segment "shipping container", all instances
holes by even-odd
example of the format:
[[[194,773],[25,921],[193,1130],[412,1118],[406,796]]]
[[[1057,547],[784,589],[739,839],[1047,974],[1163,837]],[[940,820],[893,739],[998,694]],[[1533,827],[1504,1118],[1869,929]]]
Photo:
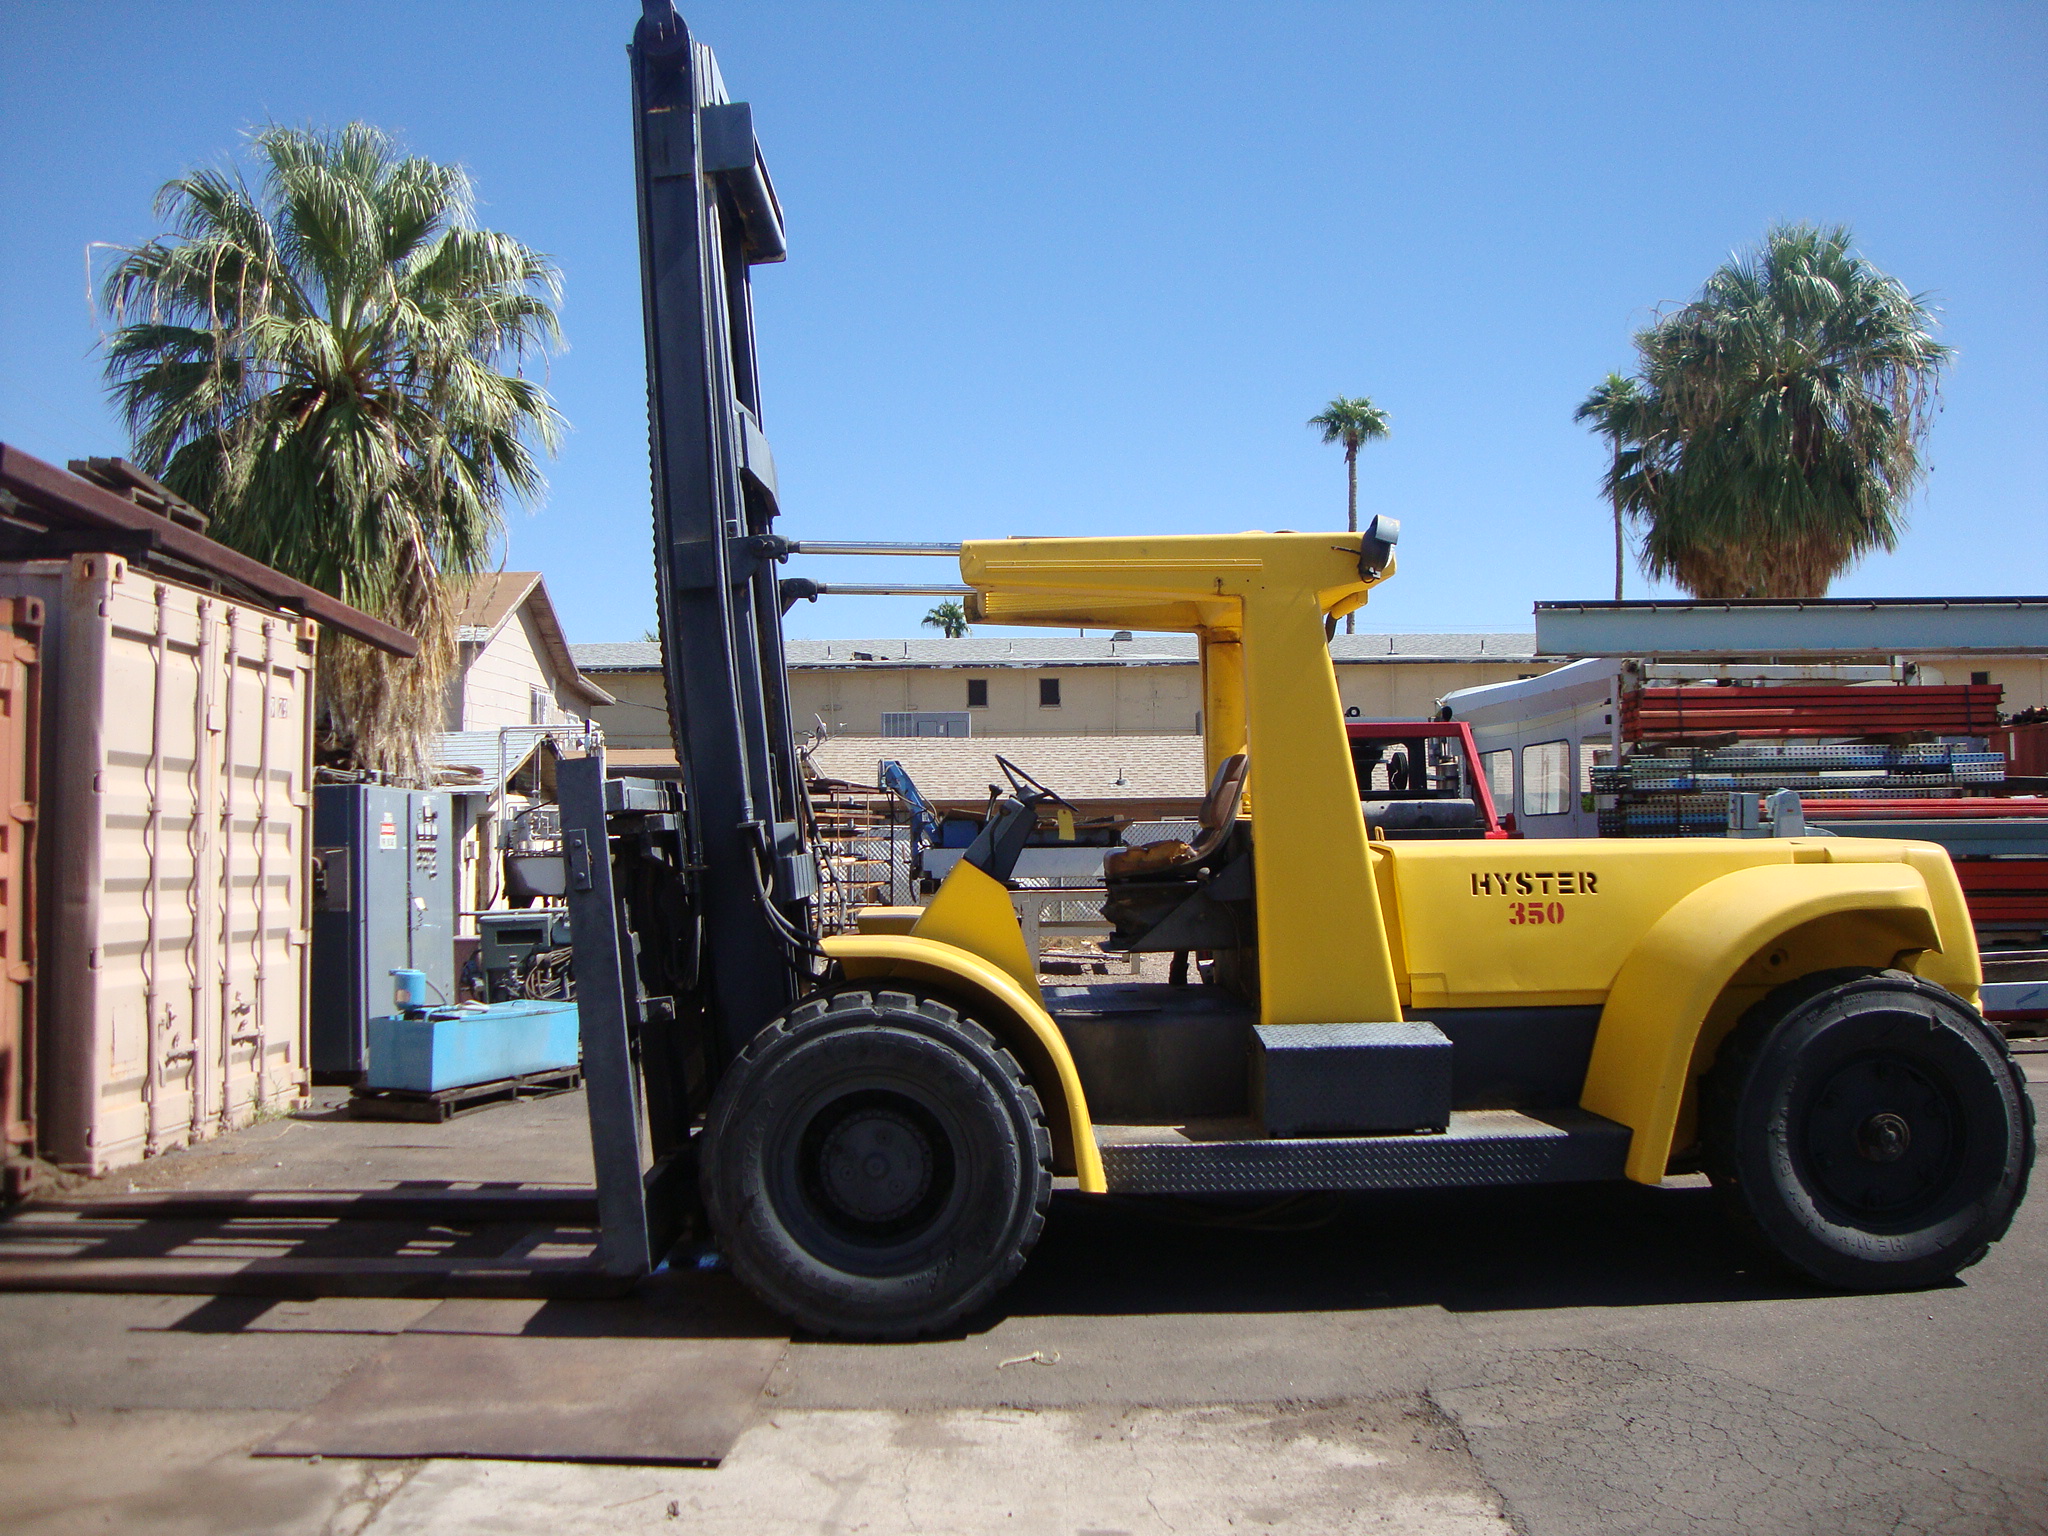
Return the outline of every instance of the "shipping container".
[[[300,1099],[307,1089],[305,968],[314,625],[308,620],[133,568],[119,555],[88,554],[0,565],[0,595],[43,603],[42,797],[38,825],[38,1138],[43,1157],[91,1174],[219,1134]]]
[[[35,1174],[34,1045],[35,882],[32,878],[38,783],[41,600],[33,598],[0,598],[0,1204],[11,1203],[25,1193]]]

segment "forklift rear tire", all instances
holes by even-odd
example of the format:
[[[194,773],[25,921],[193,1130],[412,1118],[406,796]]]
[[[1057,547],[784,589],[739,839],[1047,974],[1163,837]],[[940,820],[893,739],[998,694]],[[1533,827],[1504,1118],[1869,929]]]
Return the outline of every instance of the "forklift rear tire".
[[[1944,989],[1902,971],[1824,972],[1780,988],[1749,1011],[1726,1040],[1701,1090],[1707,1170],[1739,1224],[1790,1265],[1829,1286],[1862,1291],[1907,1290],[1939,1283],[1979,1260],[2006,1231],[2024,1193],[2035,1150],[2032,1102],[2004,1040],[1976,1011]]]
[[[841,992],[808,1000],[761,1030],[734,1062],[709,1109],[701,1185],[714,1231],[737,1276],[759,1296],[806,1328],[822,1334],[871,1339],[903,1338],[944,1328],[988,1302],[1017,1274],[1041,1232],[1052,1186],[1051,1145],[1040,1100],[1014,1056],[978,1025],[935,998],[893,990]]]

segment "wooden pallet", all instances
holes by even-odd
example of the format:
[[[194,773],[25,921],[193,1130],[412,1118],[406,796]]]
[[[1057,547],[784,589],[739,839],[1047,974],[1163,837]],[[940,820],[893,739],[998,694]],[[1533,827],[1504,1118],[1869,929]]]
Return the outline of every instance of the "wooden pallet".
[[[569,1068],[434,1091],[355,1087],[349,1104],[352,1118],[423,1123],[442,1123],[452,1118],[499,1104],[573,1091],[583,1083],[580,1068]]]

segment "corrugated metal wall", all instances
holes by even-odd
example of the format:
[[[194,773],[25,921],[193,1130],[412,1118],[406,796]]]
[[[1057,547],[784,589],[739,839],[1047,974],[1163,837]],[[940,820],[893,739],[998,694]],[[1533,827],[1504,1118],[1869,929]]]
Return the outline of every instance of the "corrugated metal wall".
[[[35,1076],[33,991],[35,957],[33,855],[38,791],[41,601],[31,598],[0,598],[0,1166],[0,1204],[20,1197],[33,1177]]]
[[[41,830],[40,1146],[44,1158],[91,1173],[216,1135],[303,1095],[307,1081],[304,992],[313,633],[308,622],[134,570],[119,556],[80,555],[68,561],[0,565],[0,594],[41,598],[45,607],[44,797]]]

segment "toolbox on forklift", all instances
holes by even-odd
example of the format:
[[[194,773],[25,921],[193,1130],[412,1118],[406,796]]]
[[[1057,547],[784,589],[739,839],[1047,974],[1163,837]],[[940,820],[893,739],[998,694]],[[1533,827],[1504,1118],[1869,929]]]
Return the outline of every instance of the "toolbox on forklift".
[[[1253,1031],[1249,1086],[1263,1136],[1280,1138],[1408,1131],[1441,1132],[1448,1127],[1453,1097],[1452,1042],[1438,1027],[1425,1021],[1259,1027]]]
[[[1361,532],[1002,539],[906,546],[783,538],[751,327],[750,267],[787,257],[779,204],[746,105],[729,102],[715,63],[665,0],[646,0],[632,54],[662,653],[681,782],[607,779],[602,749],[557,766],[605,1269],[644,1274],[688,1228],[708,1234],[751,1290],[806,1328],[893,1338],[950,1326],[989,1302],[1019,1272],[1043,1227],[1056,1176],[1081,1194],[1265,1195],[1621,1179],[1654,1185],[1674,1170],[1705,1167],[1749,1231],[1791,1265],[1833,1286],[1879,1289],[1932,1284],[1974,1261],[2007,1229],[2032,1164],[2032,1105],[2002,1039],[1978,1014],[1979,960],[1954,868],[1940,847],[1873,839],[1503,840],[1463,728],[1375,743],[1345,727],[1327,640],[1394,570],[1398,525],[1383,517]],[[1193,633],[1199,641],[1207,799],[1194,837],[1115,851],[1104,861],[1105,912],[1123,949],[1206,951],[1201,982],[1042,988],[1010,898],[1019,858],[1061,793],[1020,771],[924,908],[825,935],[783,670],[781,614],[836,589],[776,568],[804,553],[920,555],[957,559],[960,585],[896,589],[961,597],[971,622]]]

